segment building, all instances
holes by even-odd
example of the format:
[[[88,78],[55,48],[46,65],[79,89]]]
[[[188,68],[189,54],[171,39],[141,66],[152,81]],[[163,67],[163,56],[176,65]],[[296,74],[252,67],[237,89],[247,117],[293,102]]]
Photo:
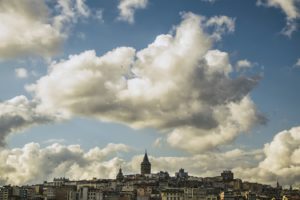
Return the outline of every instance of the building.
[[[188,172],[185,172],[183,168],[182,168],[178,170],[180,171],[175,173],[175,177],[181,179],[186,179],[190,176],[188,176]]]
[[[233,191],[224,191],[220,193],[220,200],[235,200],[235,196]]]
[[[0,189],[0,200],[9,200],[10,196],[11,198],[12,191],[12,187],[10,186],[5,186],[1,188]]]
[[[135,199],[140,200],[149,200],[152,193],[152,188],[149,186],[142,186],[138,188],[137,189],[137,198]]]
[[[206,195],[206,191],[201,188],[193,188],[187,187],[189,188],[184,188],[184,200],[205,200]]]
[[[161,199],[164,200],[184,200],[184,190],[181,188],[167,188],[169,189],[165,189],[161,191]]]
[[[73,199],[70,196],[70,194],[72,194],[76,192],[76,186],[59,186],[61,187],[53,186],[47,186],[49,187],[45,187],[43,192],[43,196],[45,200],[64,200]]]
[[[141,164],[141,173],[142,175],[151,174],[151,163],[149,161],[148,156],[146,151],[143,159],[143,160]]]
[[[226,170],[221,173],[221,177],[223,178],[223,181],[232,181],[234,179],[234,175],[230,170]]]
[[[79,194],[78,193],[79,200],[102,200],[103,198],[103,192],[99,189],[88,187],[83,187],[81,188],[80,188],[78,192]]]

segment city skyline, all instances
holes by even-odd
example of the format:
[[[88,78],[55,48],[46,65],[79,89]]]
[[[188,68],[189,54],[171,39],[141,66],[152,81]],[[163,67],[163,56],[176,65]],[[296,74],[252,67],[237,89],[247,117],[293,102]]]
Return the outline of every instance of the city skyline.
[[[39,200],[47,200],[51,199],[56,200],[258,200],[277,200],[296,200],[300,199],[300,192],[291,185],[287,188],[283,188],[278,181],[274,187],[265,184],[249,182],[243,180],[235,177],[233,173],[229,170],[224,170],[219,176],[209,177],[199,177],[191,176],[182,168],[172,176],[166,171],[161,171],[157,173],[151,173],[151,163],[149,162],[147,152],[145,152],[144,157],[140,165],[140,173],[134,174],[124,175],[121,168],[114,179],[98,179],[95,177],[90,180],[71,180],[65,177],[55,178],[51,181],[47,181],[32,185],[25,185],[17,186],[7,185],[0,187],[0,199],[7,200],[17,199],[20,200],[28,200],[32,199]]]
[[[59,0],[55,1],[41,0],[12,0],[0,2],[0,185],[11,184],[15,185],[32,184],[63,176],[76,180],[96,178],[115,178],[120,166],[129,174],[140,170],[140,163],[146,148],[150,154],[145,161],[144,173],[148,173],[150,160],[150,172],[168,171],[173,174],[180,168],[188,170],[189,174],[201,177],[215,176],[225,169],[232,170],[236,176],[248,181],[273,184],[279,179],[283,186],[291,185],[300,186],[300,95],[298,91],[300,83],[300,33],[299,29],[300,7],[298,0],[250,0],[246,1],[204,0],[88,0]]]

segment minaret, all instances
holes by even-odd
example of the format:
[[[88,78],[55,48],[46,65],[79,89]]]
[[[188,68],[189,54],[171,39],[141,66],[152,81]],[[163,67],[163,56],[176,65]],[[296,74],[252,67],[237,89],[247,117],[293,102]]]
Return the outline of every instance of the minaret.
[[[282,187],[279,183],[278,178],[277,180],[276,187],[278,190],[282,190]]]
[[[116,180],[121,181],[124,179],[124,175],[123,175],[121,167],[120,167],[119,171],[116,177]]]
[[[143,160],[141,164],[141,174],[143,175],[147,174],[151,174],[151,163],[150,163],[148,158],[147,151],[145,151],[145,154]]]

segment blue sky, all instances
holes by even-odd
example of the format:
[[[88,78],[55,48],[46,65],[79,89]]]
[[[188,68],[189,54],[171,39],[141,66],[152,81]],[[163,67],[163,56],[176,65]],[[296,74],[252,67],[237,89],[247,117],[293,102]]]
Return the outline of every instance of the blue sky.
[[[299,111],[300,60],[299,2],[295,0],[282,1],[278,0],[249,1],[231,0],[202,1],[198,0],[85,0],[62,0],[55,2],[31,0],[37,6],[30,8],[26,2],[0,2],[2,30],[0,52],[0,108],[0,131],[3,159],[0,168],[4,172],[6,168],[17,165],[9,160],[14,155],[20,163],[33,148],[40,159],[33,162],[42,162],[44,154],[52,155],[53,166],[51,171],[41,170],[39,178],[34,178],[32,173],[23,175],[21,171],[12,172],[1,182],[19,184],[35,182],[63,175],[76,179],[94,177],[114,177],[115,169],[109,172],[108,168],[117,168],[121,163],[127,173],[138,173],[139,158],[146,148],[156,166],[153,171],[164,170],[175,172],[184,159],[183,167],[193,174],[201,176],[217,175],[222,168],[232,169],[240,178],[271,183],[279,177],[284,184],[300,184],[300,176],[291,173],[300,170],[298,154],[300,150]],[[80,164],[79,158],[94,167],[93,171]],[[276,157],[289,157],[285,166]],[[211,161],[224,163],[217,167],[211,165]],[[91,172],[81,176],[77,175],[85,170]],[[71,145],[79,145],[80,153]],[[203,162],[200,167],[193,163]],[[283,150],[276,151],[276,146]],[[250,169],[244,173],[243,168]]]

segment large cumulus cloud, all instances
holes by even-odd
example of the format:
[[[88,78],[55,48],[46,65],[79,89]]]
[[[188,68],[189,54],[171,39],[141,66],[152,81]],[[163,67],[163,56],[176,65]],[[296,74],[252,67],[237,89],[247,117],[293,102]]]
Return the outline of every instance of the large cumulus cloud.
[[[92,179],[93,177],[102,178],[114,178],[117,172],[118,168],[125,161],[122,159],[115,156],[122,152],[128,152],[131,148],[123,144],[109,144],[105,147],[101,149],[97,147],[86,152],[78,145],[74,145],[66,146],[58,144],[53,144],[44,148],[40,147],[40,145],[36,143],[28,143],[23,148],[5,149],[0,152],[0,184],[16,184],[18,185],[28,183],[40,183],[46,180],[51,180],[55,177],[60,177],[65,176],[75,180],[82,179]]]
[[[52,2],[51,9],[46,0],[30,0],[22,1],[16,0],[0,1],[0,2],[0,59],[14,58],[19,56],[28,55],[51,56],[55,54],[59,51],[61,44],[68,35],[67,28],[71,23],[76,21],[81,16],[87,17],[90,11],[83,0],[77,0],[76,2],[72,0],[60,0]]]
[[[25,96],[18,96],[8,100],[0,103],[0,146],[4,146],[6,137],[10,134],[23,131],[23,130],[32,126],[60,121],[62,118],[57,115],[48,114],[44,112],[39,112],[37,108],[37,103],[33,101],[28,100]]]
[[[0,183],[5,184],[16,184],[39,183],[45,180],[50,180],[55,177],[65,176],[74,179],[90,179],[94,177],[101,178],[115,178],[118,169],[121,165],[125,174],[139,173],[143,155],[134,156],[128,160],[123,159],[123,153],[131,152],[132,148],[123,144],[109,144],[103,148],[96,147],[86,151],[81,148],[80,145],[71,145],[67,146],[59,144],[53,144],[43,148],[38,143],[28,143],[23,148],[3,149],[0,153]],[[235,177],[247,181],[257,182],[269,184],[274,184],[277,180],[284,185],[298,185],[300,181],[299,173],[300,167],[299,155],[300,149],[300,127],[296,127],[289,130],[283,131],[275,135],[274,139],[270,142],[266,144],[264,148],[251,150],[241,149],[234,149],[222,152],[217,151],[188,156],[158,156],[150,156],[149,158],[152,164],[152,172],[167,171],[172,175],[180,168],[184,168],[188,171],[190,175],[202,177],[218,176],[225,169],[230,169],[235,173]]]
[[[199,154],[191,156],[184,156],[180,157],[172,156],[167,157],[161,156],[160,157],[150,156],[150,160],[152,164],[152,171],[155,172],[163,171],[167,171],[173,176],[180,168],[184,168],[191,176],[208,177],[217,176],[225,169],[233,169],[237,166],[249,168],[250,167],[255,167],[263,158],[263,150],[252,150],[248,151],[241,149],[233,149],[233,150],[222,152],[208,152],[204,154]],[[140,170],[139,168],[143,155],[138,155],[140,156],[135,156],[128,162],[127,166],[127,170],[132,170],[132,172],[136,172]]]
[[[214,42],[220,39],[221,35],[232,29],[232,23],[228,23],[230,18],[222,16],[206,20],[202,17],[191,13],[184,13],[182,22],[174,29],[173,33],[157,36],[154,42],[149,44],[147,48],[138,51],[130,47],[119,47],[101,56],[97,56],[95,51],[87,51],[77,55],[72,55],[68,59],[52,63],[49,69],[49,73],[34,84],[27,87],[33,94],[35,99],[41,102],[39,109],[45,112],[58,111],[67,116],[84,116],[93,117],[106,121],[122,123],[134,128],[140,128],[151,127],[168,134],[167,142],[174,147],[183,149],[192,152],[204,151],[232,141],[242,132],[246,132],[253,126],[264,121],[250,98],[249,94],[259,81],[259,77],[250,77],[240,76],[233,78],[229,75],[233,72],[228,53],[213,48]],[[216,31],[210,34],[206,30],[213,25]],[[215,37],[216,32],[219,37]]]
[[[136,174],[140,172],[140,164],[144,155],[133,156],[130,160],[123,160],[124,154],[130,152],[132,148],[123,144],[109,144],[102,148],[96,147],[85,151],[78,145],[71,145],[67,146],[55,143],[46,147],[42,147],[36,143],[30,143],[21,148],[5,149],[0,152],[0,184],[17,184],[40,183],[46,180],[51,180],[55,177],[59,177],[64,176],[74,180],[91,179],[94,177],[99,178],[115,178],[119,168],[121,165],[125,174]],[[263,152],[261,150],[245,151],[241,149],[235,149],[227,152],[213,152],[205,154],[183,157],[158,157],[150,156],[150,160],[152,164],[152,169],[153,173],[161,171],[168,171],[172,176],[180,168],[185,168],[191,175],[203,177],[210,176],[217,176],[223,169],[231,169],[236,166],[249,167],[255,167],[259,161],[261,161]],[[215,164],[220,162],[220,166]]]
[[[263,148],[255,150],[235,149],[223,152],[209,152],[187,157],[150,157],[154,171],[165,170],[173,173],[182,167],[188,170],[190,174],[204,177],[207,176],[216,176],[224,169],[230,169],[235,173],[235,177],[243,179],[245,181],[250,181],[274,185],[278,181],[285,186],[290,185],[299,186],[300,182],[300,126],[276,133],[273,140],[265,144]],[[143,156],[134,156],[129,164],[132,169],[138,170],[137,166],[142,157]]]
[[[277,179],[282,183],[286,185],[291,184],[300,184],[300,127],[294,127],[289,130],[285,130],[275,135],[274,139],[269,143],[265,144],[264,151],[265,158],[259,163],[257,167],[245,169],[246,168],[237,168],[236,171],[239,175],[251,180],[261,181],[266,182],[273,182]]]

